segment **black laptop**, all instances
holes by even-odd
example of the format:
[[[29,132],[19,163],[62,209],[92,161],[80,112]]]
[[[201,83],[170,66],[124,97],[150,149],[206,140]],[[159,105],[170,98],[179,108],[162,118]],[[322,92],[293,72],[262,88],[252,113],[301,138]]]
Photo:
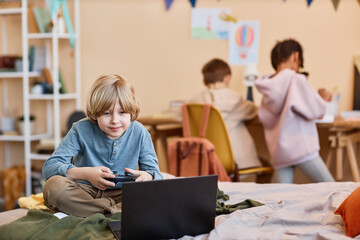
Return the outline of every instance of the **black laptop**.
[[[216,204],[217,186],[218,177],[214,175],[206,176],[168,179],[166,180],[158,180],[143,182],[131,182],[123,183],[122,188],[122,210],[121,221],[109,222],[108,224],[117,239],[127,240],[132,239],[168,239],[179,238],[185,235],[194,236],[210,232],[214,228]]]

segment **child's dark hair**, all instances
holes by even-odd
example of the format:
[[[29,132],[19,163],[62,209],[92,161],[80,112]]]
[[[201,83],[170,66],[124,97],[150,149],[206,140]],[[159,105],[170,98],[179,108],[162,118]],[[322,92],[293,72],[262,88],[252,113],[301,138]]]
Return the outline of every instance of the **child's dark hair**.
[[[297,52],[299,53],[300,67],[303,68],[304,61],[303,58],[303,52],[302,47],[298,41],[292,39],[288,39],[277,43],[273,48],[271,52],[271,61],[272,67],[276,70],[279,64],[288,60],[292,53]]]
[[[220,59],[215,58],[210,61],[203,66],[202,71],[203,76],[203,80],[206,85],[211,84],[218,82],[222,82],[223,81],[225,76],[227,75],[231,75],[231,70],[228,64],[224,61]]]

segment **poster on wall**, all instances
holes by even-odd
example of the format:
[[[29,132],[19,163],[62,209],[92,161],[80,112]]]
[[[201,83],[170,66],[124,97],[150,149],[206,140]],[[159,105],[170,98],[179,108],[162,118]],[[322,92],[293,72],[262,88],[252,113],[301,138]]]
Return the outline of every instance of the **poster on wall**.
[[[229,21],[225,21],[222,17],[225,13],[230,14],[230,10],[223,8],[192,8],[191,27],[191,37],[195,39],[228,39],[228,34],[231,24]]]
[[[252,63],[257,65],[258,57],[259,35],[259,21],[242,21],[238,20],[237,23],[231,24],[231,27],[229,31],[229,63],[235,65],[244,65]]]

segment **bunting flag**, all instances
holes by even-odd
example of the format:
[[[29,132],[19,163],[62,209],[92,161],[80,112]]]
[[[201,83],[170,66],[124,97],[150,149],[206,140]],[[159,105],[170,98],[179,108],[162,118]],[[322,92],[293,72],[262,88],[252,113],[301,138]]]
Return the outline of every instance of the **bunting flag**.
[[[166,10],[168,11],[170,8],[174,0],[165,0]]]
[[[313,0],[307,0],[307,2],[308,8],[310,6]]]
[[[190,2],[192,7],[194,8],[196,4],[196,0],[189,0],[189,2]]]
[[[353,106],[353,110],[360,110],[360,93],[359,95],[360,87],[360,55],[354,57],[354,89]]]
[[[335,10],[337,10],[340,0],[332,0],[332,2],[334,6]]]
[[[60,7],[62,7],[63,12],[65,20],[65,22],[70,38],[70,47],[73,48],[74,48],[74,38],[75,38],[70,16],[66,0],[47,0],[48,5],[50,8],[50,14],[52,19],[56,17],[56,15],[58,12]]]

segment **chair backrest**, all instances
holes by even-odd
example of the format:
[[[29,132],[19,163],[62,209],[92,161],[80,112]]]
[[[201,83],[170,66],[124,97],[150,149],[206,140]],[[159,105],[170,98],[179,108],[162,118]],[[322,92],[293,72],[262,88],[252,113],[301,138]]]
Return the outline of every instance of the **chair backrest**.
[[[71,128],[73,124],[74,123],[86,117],[86,115],[83,111],[80,110],[72,112],[70,116],[67,121],[67,130],[68,132]]]
[[[209,116],[205,137],[214,144],[216,153],[224,167],[227,172],[230,173],[234,172],[235,167],[235,163],[231,144],[227,129],[221,114],[218,109],[211,105]],[[191,136],[200,136],[200,128],[202,121],[202,116],[204,104],[190,103],[186,104],[188,110],[188,114],[190,129]]]

